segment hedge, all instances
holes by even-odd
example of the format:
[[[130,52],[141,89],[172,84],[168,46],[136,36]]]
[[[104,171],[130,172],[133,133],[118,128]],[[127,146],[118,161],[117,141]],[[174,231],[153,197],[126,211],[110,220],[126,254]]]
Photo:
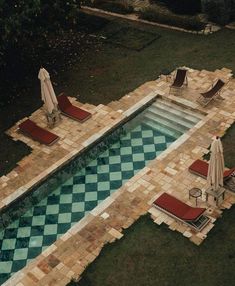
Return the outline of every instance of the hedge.
[[[192,17],[186,16],[182,16],[171,13],[165,13],[161,11],[161,13],[156,7],[150,6],[152,7],[147,7],[141,10],[140,13],[140,18],[150,21],[156,22],[168,25],[173,26],[179,27],[188,30],[192,30],[199,31],[204,29],[205,27],[205,23],[201,22],[200,18],[197,16],[190,16]]]
[[[195,15],[201,12],[201,0],[161,0],[155,0],[155,2],[159,2],[164,3],[167,7],[168,9],[177,14]]]
[[[111,12],[122,14],[126,14],[131,13],[134,11],[133,7],[126,2],[126,4],[124,1],[120,2],[122,1],[115,2],[117,1],[111,1],[97,0],[93,2],[88,1],[84,2],[87,5],[91,7],[93,7]]]
[[[235,20],[235,0],[203,0],[202,2],[203,12],[207,14],[209,20],[216,23],[221,25],[225,25],[234,20]]]

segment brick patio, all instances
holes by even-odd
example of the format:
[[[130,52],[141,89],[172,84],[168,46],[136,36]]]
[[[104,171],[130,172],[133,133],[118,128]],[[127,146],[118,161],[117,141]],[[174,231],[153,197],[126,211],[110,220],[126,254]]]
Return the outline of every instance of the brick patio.
[[[197,124],[177,140],[165,151],[118,190],[93,210],[83,219],[75,225],[65,234],[23,269],[12,276],[13,277],[2,285],[15,285],[19,286],[28,285],[64,285],[70,281],[71,277],[79,277],[87,265],[97,257],[105,243],[112,242],[122,237],[122,230],[128,227],[142,215],[150,212],[154,222],[158,224],[164,223],[168,224],[171,230],[176,230],[198,245],[206,238],[216,219],[221,216],[223,209],[230,208],[235,201],[235,196],[227,190],[224,202],[218,208],[205,202],[204,195],[198,205],[207,207],[207,214],[211,219],[211,223],[201,232],[197,233],[157,210],[151,207],[152,202],[163,192],[170,193],[191,205],[195,204],[193,199],[189,200],[188,195],[189,186],[198,187],[205,191],[207,181],[188,172],[188,167],[195,159],[202,158],[211,142],[213,135],[222,136],[235,120],[235,83],[230,70],[224,68],[213,72],[188,69],[188,85],[180,96],[169,95],[169,87],[170,83],[164,75],[154,81],[148,82],[126,95],[118,101],[112,102],[107,106],[102,105],[96,106],[74,102],[77,106],[81,106],[92,113],[92,118],[82,124],[65,117],[59,125],[52,130],[62,138],[56,144],[50,147],[46,147],[35,142],[19,133],[17,129],[19,122],[7,132],[15,140],[21,140],[27,144],[33,149],[31,154],[18,163],[18,167],[7,175],[0,178],[1,191],[0,198],[0,208],[4,207],[50,173],[58,168],[62,164],[75,156],[83,149],[100,137],[145,103],[151,100],[157,95],[202,113],[206,116]],[[218,77],[227,83],[221,95],[226,99],[212,101],[205,109],[195,103],[200,91],[205,91]],[[33,113],[30,118],[42,126],[46,126],[46,122],[41,109]]]

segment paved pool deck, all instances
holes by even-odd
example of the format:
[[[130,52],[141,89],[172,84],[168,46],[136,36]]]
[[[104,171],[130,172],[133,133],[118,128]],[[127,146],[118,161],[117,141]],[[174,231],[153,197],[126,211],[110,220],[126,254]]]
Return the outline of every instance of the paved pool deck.
[[[92,118],[83,123],[79,123],[63,116],[63,120],[52,131],[62,138],[51,147],[43,146],[18,132],[17,127],[20,121],[7,132],[15,140],[20,140],[32,147],[32,153],[20,161],[15,169],[7,175],[0,178],[1,191],[0,196],[0,208],[3,208],[20,196],[35,184],[76,155],[131,114],[141,106],[159,96],[205,114],[202,120],[177,140],[164,152],[138,173],[117,191],[104,201],[24,268],[15,274],[2,285],[32,286],[37,285],[47,286],[52,285],[66,285],[74,277],[79,277],[86,267],[90,263],[98,256],[104,244],[112,242],[123,237],[122,230],[131,226],[142,214],[151,213],[154,222],[158,224],[165,223],[169,225],[169,229],[177,231],[197,245],[201,244],[206,238],[214,223],[221,215],[224,209],[229,209],[235,202],[235,195],[226,190],[225,201],[217,208],[212,201],[205,202],[204,191],[206,187],[206,180],[189,173],[188,168],[195,159],[201,158],[206,153],[214,135],[222,136],[235,120],[235,81],[230,70],[225,68],[211,72],[205,70],[199,71],[188,68],[188,86],[183,89],[180,95],[169,94],[170,79],[163,76],[154,81],[148,82],[123,97],[119,101],[115,101],[106,106],[102,105],[95,106],[87,104],[82,104],[72,99],[74,104],[84,108],[92,113]],[[195,206],[195,200],[189,200],[188,192],[191,187],[200,187],[203,191],[203,197],[198,202],[199,206],[207,206],[207,214],[211,219],[210,224],[201,232],[197,233],[152,207],[152,203],[161,193],[166,192],[172,194],[188,204]],[[213,100],[205,109],[196,102],[199,93],[208,89],[214,81],[219,78],[227,83],[220,95],[226,100]],[[39,109],[29,117],[41,126],[46,128],[46,121],[42,109]]]

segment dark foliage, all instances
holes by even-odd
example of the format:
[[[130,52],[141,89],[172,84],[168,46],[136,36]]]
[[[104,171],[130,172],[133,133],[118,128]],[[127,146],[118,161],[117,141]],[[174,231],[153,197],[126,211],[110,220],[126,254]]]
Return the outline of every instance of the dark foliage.
[[[154,0],[154,2],[160,2],[165,5],[166,5],[168,9],[177,14],[195,15],[201,12],[201,0],[161,0]]]
[[[123,2],[114,1],[96,0],[92,2],[90,1],[84,1],[84,4],[89,6],[112,12],[116,13],[125,14],[132,13],[133,11],[133,7],[127,3]]]
[[[235,0],[203,0],[202,2],[202,6],[203,12],[205,12],[208,16],[209,20],[216,23],[221,25],[225,25],[231,21],[235,20]]]
[[[40,44],[39,51],[42,46],[44,50],[48,48],[48,34],[54,32],[55,34],[60,33],[61,29],[65,29],[70,28],[77,23],[80,4],[80,0],[69,0],[65,1],[59,0],[11,0],[13,1],[2,0],[0,3],[0,63],[1,67],[0,72],[1,85],[0,90],[0,107],[6,104],[9,98],[9,94],[4,90],[4,86],[10,86],[16,77],[19,83],[24,80],[26,75],[30,75],[34,69],[34,63],[32,59],[35,53],[34,44],[36,40]],[[42,63],[40,59],[37,63],[37,69]]]
[[[80,4],[80,0],[69,0],[65,1],[59,0],[24,0],[26,1],[16,0],[8,1],[4,0],[0,2],[0,24],[1,30],[0,47],[0,51],[2,58],[7,47],[18,45],[24,38],[33,37],[39,34],[43,34],[50,29],[54,30],[60,26],[75,24],[77,17]]]
[[[196,16],[187,17],[178,15],[171,14],[171,15],[163,13],[164,12],[159,12],[157,8],[152,7],[148,7],[140,11],[140,18],[160,23],[178,27],[188,30],[194,30],[198,31],[202,30],[205,26],[205,23],[202,23],[200,19]]]

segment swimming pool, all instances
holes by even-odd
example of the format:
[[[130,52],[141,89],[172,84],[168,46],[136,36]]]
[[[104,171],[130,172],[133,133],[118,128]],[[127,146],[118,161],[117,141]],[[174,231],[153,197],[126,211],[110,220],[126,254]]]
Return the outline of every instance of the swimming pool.
[[[153,125],[152,116],[149,120],[149,114],[154,112],[152,106],[116,130],[87,152],[74,160],[36,189],[19,204],[17,202],[17,208],[15,212],[10,211],[10,214],[6,214],[2,222],[4,226],[0,232],[0,283],[6,281],[11,275],[24,267],[27,263],[38,255],[49,246],[102,201],[113,193],[147,164],[161,153],[182,134],[178,131],[174,132],[162,124],[160,129]],[[169,106],[167,108],[169,112]],[[189,129],[191,125],[187,127]]]

